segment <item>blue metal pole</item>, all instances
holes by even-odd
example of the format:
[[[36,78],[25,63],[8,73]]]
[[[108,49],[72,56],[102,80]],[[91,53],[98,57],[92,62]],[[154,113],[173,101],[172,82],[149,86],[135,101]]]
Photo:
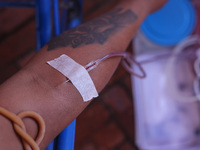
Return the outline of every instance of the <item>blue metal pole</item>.
[[[54,24],[54,35],[56,36],[60,34],[60,27],[59,12],[59,4],[58,0],[53,0],[53,10]]]
[[[37,51],[48,42],[51,38],[52,32],[51,34],[52,29],[51,24],[51,0],[36,0],[36,21],[37,43]]]
[[[75,138],[75,132],[76,120],[74,120],[71,124],[66,127],[68,128],[66,128],[61,132],[57,138],[56,149],[57,150],[74,150]]]
[[[76,16],[69,21],[68,24],[68,28],[67,26],[68,29],[73,28],[81,24],[82,22],[82,14],[83,4],[83,0],[76,0],[76,5],[73,7],[77,7],[77,9]]]
[[[54,139],[48,146],[45,150],[54,150]]]
[[[67,22],[66,24],[67,16],[67,11],[68,10],[64,9],[62,11],[61,26],[61,30],[62,32],[66,30]],[[64,3],[67,4],[69,3],[69,0],[63,0]]]

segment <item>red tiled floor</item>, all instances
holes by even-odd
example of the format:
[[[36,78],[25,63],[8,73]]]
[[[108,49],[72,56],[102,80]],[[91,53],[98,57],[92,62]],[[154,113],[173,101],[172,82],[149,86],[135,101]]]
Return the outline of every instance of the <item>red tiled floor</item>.
[[[110,123],[106,125],[95,133],[93,137],[94,141],[96,141],[97,144],[99,149],[100,150],[114,149],[115,147],[123,141],[125,137],[123,133],[120,129],[115,122],[110,122]]]
[[[122,87],[118,85],[116,85],[114,86],[103,93],[103,101],[116,112],[118,113],[122,113],[128,109],[132,107],[132,104],[130,96],[129,98],[128,96]]]
[[[94,102],[85,110],[77,120],[76,133],[77,131],[78,136],[76,136],[76,141],[78,142],[90,136],[96,131],[101,128],[109,121],[110,117],[110,113],[106,109],[102,103],[98,102]]]

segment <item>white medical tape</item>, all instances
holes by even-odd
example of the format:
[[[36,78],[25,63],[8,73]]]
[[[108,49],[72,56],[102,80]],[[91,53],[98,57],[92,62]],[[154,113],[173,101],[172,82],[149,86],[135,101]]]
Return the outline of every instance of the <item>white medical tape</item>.
[[[90,100],[93,98],[98,97],[98,93],[92,80],[89,74],[85,68],[81,65],[76,62],[68,56],[64,54],[59,57],[53,60],[49,61],[47,61],[48,64],[60,72],[69,79],[79,92],[85,102]]]

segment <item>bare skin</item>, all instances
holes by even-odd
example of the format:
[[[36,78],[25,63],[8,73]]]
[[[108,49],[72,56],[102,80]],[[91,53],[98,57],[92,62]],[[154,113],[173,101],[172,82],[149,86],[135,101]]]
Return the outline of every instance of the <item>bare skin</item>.
[[[90,102],[85,103],[76,89],[71,83],[65,83],[66,79],[65,77],[46,63],[48,61],[58,57],[62,54],[68,55],[81,65],[85,65],[91,61],[99,58],[111,52],[117,52],[124,51],[142,22],[147,16],[149,14],[163,6],[167,0],[122,0],[119,4],[109,12],[87,23],[81,25],[58,36],[42,48],[40,52],[36,54],[24,68],[0,86],[0,106],[3,107],[16,114],[22,111],[29,110],[36,112],[42,116],[46,125],[46,131],[45,136],[40,146],[42,150],[75,118],[80,114],[89,103]],[[90,75],[99,93],[102,90],[111,77],[118,65],[120,58],[112,58],[102,63],[95,69],[90,72]],[[20,139],[15,133],[10,122],[2,116],[0,116],[0,149],[9,150],[13,149],[18,150],[23,150]],[[32,137],[35,137],[37,132],[37,125],[32,119],[24,119],[27,131]]]

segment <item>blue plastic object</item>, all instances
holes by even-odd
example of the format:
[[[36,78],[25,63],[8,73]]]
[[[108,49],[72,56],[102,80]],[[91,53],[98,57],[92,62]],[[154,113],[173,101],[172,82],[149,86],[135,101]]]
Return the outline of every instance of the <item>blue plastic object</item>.
[[[74,120],[71,124],[67,126],[68,127],[64,129],[59,135],[56,140],[56,147],[55,145],[56,150],[74,150],[75,133],[76,120]]]
[[[66,20],[68,19],[67,15],[68,17],[68,11],[65,9],[62,10],[61,24],[61,32],[62,32],[66,30],[67,22]],[[69,4],[69,0],[64,0],[62,1],[66,4]]]
[[[143,23],[141,26],[141,30],[144,34],[149,39],[157,44],[167,46],[171,46],[176,44],[192,33],[193,30],[195,26],[196,20],[196,16],[195,11],[193,6],[189,0],[170,0],[163,8],[149,16]]]
[[[68,26],[69,28],[73,28],[80,24],[81,24],[81,20],[79,18],[75,18],[69,22]]]
[[[51,17],[51,4],[50,0],[36,0],[36,29],[37,35],[36,33],[37,39],[37,51],[43,46],[50,40],[52,36]]]
[[[59,21],[60,23],[59,16],[59,4],[58,0],[53,0],[53,15],[54,19],[53,17],[54,21],[54,35],[56,36],[60,34],[60,25]]]
[[[45,150],[54,150],[54,139],[46,148]]]
[[[61,26],[61,30],[62,32],[64,31],[75,27],[82,23],[82,14],[83,0],[63,0],[63,2],[64,2],[66,6],[70,8],[69,10],[65,9],[62,10]]]

